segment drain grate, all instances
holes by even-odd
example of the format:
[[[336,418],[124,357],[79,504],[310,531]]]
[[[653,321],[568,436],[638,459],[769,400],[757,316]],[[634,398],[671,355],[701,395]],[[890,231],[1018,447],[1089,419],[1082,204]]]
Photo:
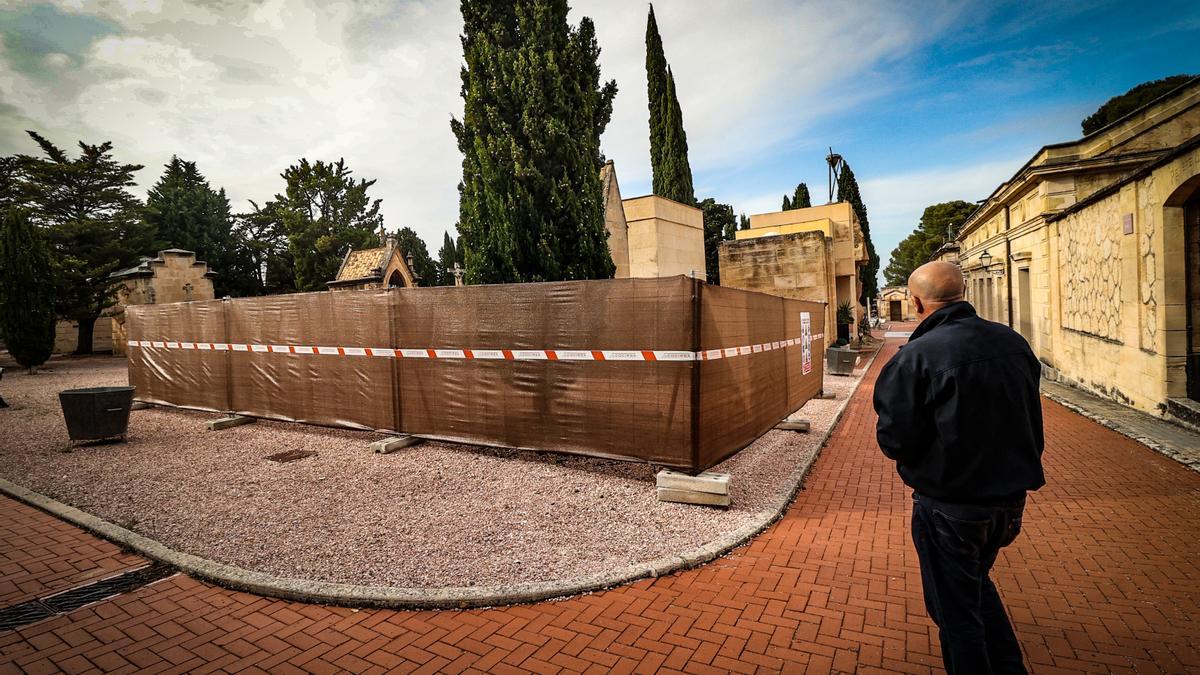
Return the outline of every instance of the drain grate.
[[[162,563],[153,564],[66,591],[57,593],[8,607],[0,610],[0,630],[9,630],[33,623],[57,614],[67,613],[88,604],[133,590],[174,574],[175,568]]]
[[[310,451],[297,449],[274,454],[265,458],[278,463],[286,463],[296,461],[308,457],[316,456],[318,454],[314,451]]]

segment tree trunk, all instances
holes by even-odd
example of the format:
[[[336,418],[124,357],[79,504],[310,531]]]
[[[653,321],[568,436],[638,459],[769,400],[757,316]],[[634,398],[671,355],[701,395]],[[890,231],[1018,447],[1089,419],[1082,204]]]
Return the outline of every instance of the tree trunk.
[[[93,340],[95,323],[98,317],[93,316],[85,318],[78,319],[78,340],[77,347],[73,354],[80,355],[93,354]]]

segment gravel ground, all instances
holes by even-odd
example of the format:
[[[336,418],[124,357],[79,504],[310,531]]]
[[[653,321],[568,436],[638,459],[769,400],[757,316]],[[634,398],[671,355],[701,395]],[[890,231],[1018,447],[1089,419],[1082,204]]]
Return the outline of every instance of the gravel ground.
[[[127,383],[125,359],[111,357],[55,358],[34,377],[12,368],[0,382],[0,394],[14,407],[0,411],[0,476],[155,539],[175,549],[252,570],[311,580],[404,587],[487,586],[571,578],[603,572],[696,548],[751,521],[783,489],[795,466],[815,453],[817,442],[860,377],[827,377],[826,388],[837,400],[812,400],[796,415],[812,421],[812,434],[774,431],[712,470],[731,473],[732,508],[725,510],[657,502],[652,468],[641,464],[430,442],[386,456],[372,453],[367,446],[381,435],[265,421],[220,432],[207,432],[204,422],[218,415],[162,408],[132,412],[128,442],[69,447],[55,393],[62,389]],[[294,449],[315,451],[317,455],[283,465],[267,460],[267,455]]]

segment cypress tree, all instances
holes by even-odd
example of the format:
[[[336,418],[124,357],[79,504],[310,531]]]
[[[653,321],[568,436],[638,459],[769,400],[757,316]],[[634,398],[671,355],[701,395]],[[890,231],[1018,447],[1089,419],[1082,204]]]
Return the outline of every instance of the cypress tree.
[[[693,204],[695,201],[692,175],[688,158],[688,149],[686,135],[683,125],[681,110],[676,93],[675,82],[671,71],[668,66],[667,77],[667,94],[663,106],[666,125],[664,138],[665,144],[662,155],[663,179],[661,183],[661,193],[656,189],[655,193],[684,204]],[[655,182],[658,183],[659,170],[655,170]]]
[[[739,217],[737,229],[740,231],[750,229],[750,220],[743,212]]]
[[[695,204],[692,174],[689,161],[686,135],[672,71],[666,60],[652,6],[648,19],[646,40],[647,48],[646,65],[647,71],[651,161],[653,177],[653,193],[685,204]]]
[[[868,254],[868,262],[860,271],[860,284],[861,292],[859,300],[860,304],[866,305],[868,300],[877,296],[878,292],[877,276],[880,259],[876,252],[871,239],[866,207],[863,202],[855,176],[849,165],[846,165],[839,177],[837,199],[840,203],[844,201],[850,203],[860,223],[864,239],[864,245]]]
[[[465,0],[460,4],[464,20],[463,48],[465,65],[461,70],[464,117],[451,123],[463,158],[463,177],[460,186],[460,228],[467,279],[471,284],[611,277],[615,269],[609,253],[602,212],[600,136],[610,119],[617,85],[611,81],[601,86],[594,26],[585,16],[575,28],[567,22],[567,0]]]
[[[788,195],[784,195],[782,203],[781,211],[786,211],[792,209],[792,204],[791,200]]]
[[[49,277],[53,268],[48,247],[42,235],[23,210],[13,207],[4,210],[0,224],[0,335],[4,336],[8,351],[17,363],[29,369],[31,374],[51,356],[55,339],[56,315],[54,310],[53,283]]]
[[[660,170],[663,163],[663,153],[665,145],[666,124],[663,112],[663,103],[666,97],[667,85],[667,63],[652,4],[649,9],[646,32],[646,63],[651,163],[653,178],[653,194],[664,195],[660,182],[665,178],[665,172]]]
[[[707,281],[711,284],[720,284],[718,247],[722,241],[734,238],[734,231],[737,221],[731,205],[718,203],[712,198],[707,198],[695,204],[703,211],[704,240],[706,263]]]
[[[453,273],[453,269],[458,257],[455,242],[447,230],[444,234],[444,239],[443,244],[438,253],[438,271],[439,273],[437,285],[442,286],[454,285],[455,282]]]
[[[812,205],[808,187],[803,181],[797,185],[791,202],[791,208],[795,209],[810,208]]]

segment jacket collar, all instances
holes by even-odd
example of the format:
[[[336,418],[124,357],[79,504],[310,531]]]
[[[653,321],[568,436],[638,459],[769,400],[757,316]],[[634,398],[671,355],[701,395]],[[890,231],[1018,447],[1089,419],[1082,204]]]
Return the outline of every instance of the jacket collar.
[[[909,338],[909,342],[913,341],[945,323],[966,318],[972,318],[978,314],[970,303],[966,301],[958,301],[939,309],[924,319],[913,332]]]

